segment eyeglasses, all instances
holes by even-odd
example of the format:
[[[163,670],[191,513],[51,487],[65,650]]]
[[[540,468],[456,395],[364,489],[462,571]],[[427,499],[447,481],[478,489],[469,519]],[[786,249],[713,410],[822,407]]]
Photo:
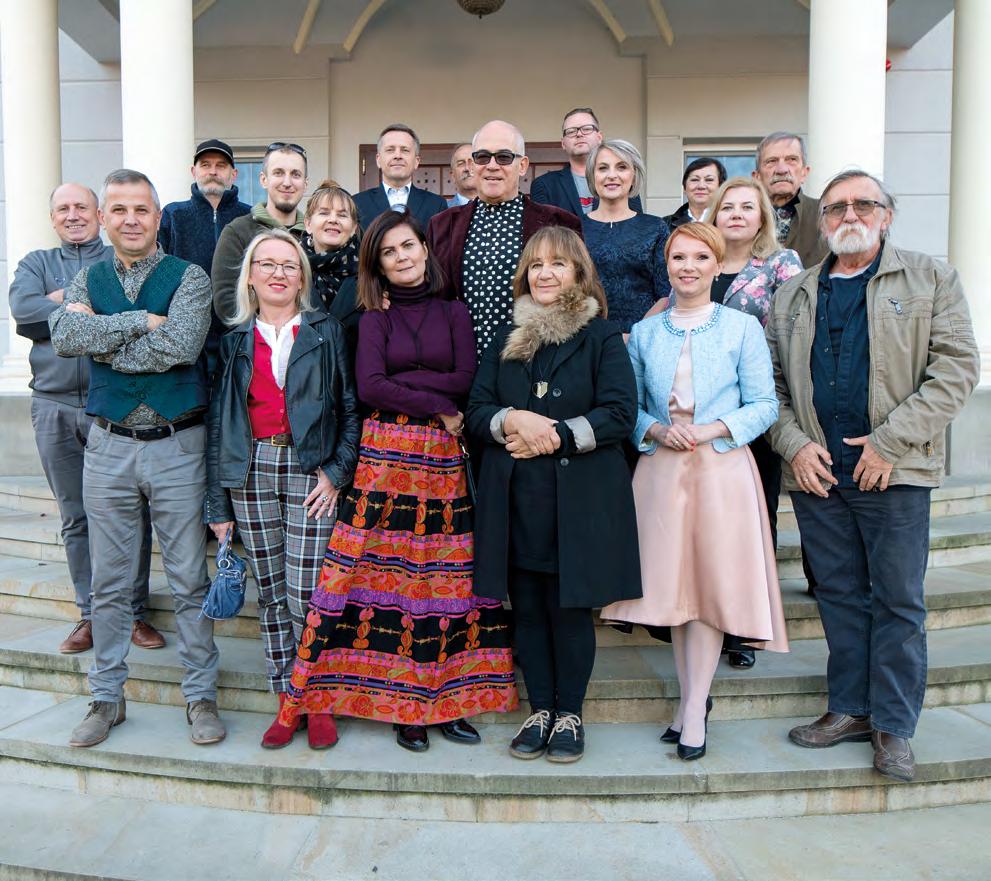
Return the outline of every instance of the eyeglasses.
[[[849,202],[839,202],[821,207],[821,212],[823,216],[832,220],[838,220],[845,216],[848,208],[852,207],[856,215],[862,219],[870,216],[876,208],[887,208],[885,204],[875,200],[865,199],[859,199]]]
[[[562,133],[564,137],[574,137],[579,134],[584,135],[589,135],[595,132],[599,131],[599,126],[592,124],[586,124],[586,125],[571,127],[564,129]]]
[[[300,273],[302,268],[299,263],[291,262],[278,263],[278,262],[267,260],[262,261],[252,260],[251,264],[258,267],[262,274],[267,277],[275,274],[278,269],[281,269],[286,278],[296,278]]]
[[[304,148],[299,144],[288,142],[272,142],[266,149],[266,155],[276,151],[285,150],[289,150],[297,153],[305,158],[307,154]]]
[[[509,166],[518,158],[523,158],[523,154],[518,154],[507,149],[492,152],[485,150],[474,151],[471,156],[476,165],[483,166],[487,166],[494,157],[497,164],[501,166]]]

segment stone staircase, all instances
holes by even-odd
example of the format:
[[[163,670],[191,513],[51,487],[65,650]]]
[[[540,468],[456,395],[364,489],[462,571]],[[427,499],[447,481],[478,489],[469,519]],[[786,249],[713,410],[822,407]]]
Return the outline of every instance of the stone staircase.
[[[780,564],[792,651],[789,655],[759,654],[756,668],[739,672],[721,664],[712,691],[714,701],[707,757],[690,765],[676,760],[673,747],[658,743],[659,725],[670,720],[678,689],[669,648],[638,634],[629,636],[599,625],[599,648],[586,706],[587,757],[573,767],[512,760],[505,748],[521,715],[481,717],[482,746],[467,749],[434,737],[429,753],[415,756],[396,748],[389,726],[342,719],[340,744],[331,752],[311,753],[302,737],[282,752],[263,751],[257,744],[276,704],[266,688],[253,587],[239,617],[216,625],[221,657],[219,700],[230,732],[224,744],[202,749],[190,744],[178,685],[182,673],[172,638],[162,651],[131,650],[128,720],[101,746],[85,751],[66,747],[67,734],[85,711],[90,654],[61,656],[56,649],[76,615],[53,501],[42,479],[0,477],[0,786],[42,787],[97,796],[281,815],[481,823],[557,822],[606,823],[722,820],[866,813],[991,802],[991,481],[954,480],[934,494],[930,569],[927,580],[930,640],[929,688],[915,745],[919,774],[914,784],[894,784],[872,771],[869,744],[847,744],[825,751],[798,750],[785,738],[789,726],[824,710],[826,648],[814,603],[799,579],[798,543],[789,503],[782,499]],[[150,619],[168,635],[174,630],[171,601],[156,552]]]

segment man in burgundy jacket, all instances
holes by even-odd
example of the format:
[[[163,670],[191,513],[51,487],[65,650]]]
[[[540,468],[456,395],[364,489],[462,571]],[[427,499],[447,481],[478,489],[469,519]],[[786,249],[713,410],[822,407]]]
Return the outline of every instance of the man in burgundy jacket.
[[[524,245],[540,227],[555,225],[567,227],[581,235],[581,222],[575,215],[554,206],[534,202],[519,191],[520,181],[528,169],[524,138],[517,127],[502,121],[492,121],[481,127],[472,140],[472,155],[478,187],[478,197],[465,205],[447,209],[431,218],[427,232],[428,244],[444,271],[450,297],[463,300],[469,308],[475,333],[477,353],[480,357],[497,329],[512,318],[512,282]]]

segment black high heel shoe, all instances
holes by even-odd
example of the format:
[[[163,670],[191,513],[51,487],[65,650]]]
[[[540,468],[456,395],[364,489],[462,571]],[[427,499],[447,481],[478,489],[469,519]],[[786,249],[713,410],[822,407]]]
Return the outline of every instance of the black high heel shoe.
[[[679,743],[681,732],[669,727],[660,735],[660,740],[665,743]],[[707,721],[713,705],[713,701],[710,695],[706,702],[705,724],[707,729]]]
[[[706,744],[704,740],[701,746],[686,746],[679,741],[677,748],[677,754],[679,758],[685,761],[690,761],[702,758],[706,753]]]

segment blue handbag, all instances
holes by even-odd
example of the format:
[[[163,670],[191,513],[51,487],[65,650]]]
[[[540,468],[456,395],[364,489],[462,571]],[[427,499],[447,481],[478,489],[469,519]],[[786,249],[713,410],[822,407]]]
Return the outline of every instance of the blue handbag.
[[[233,527],[218,550],[216,558],[217,570],[203,603],[200,617],[205,616],[213,620],[229,619],[237,615],[243,607],[245,595],[247,571],[245,562],[230,549]]]

